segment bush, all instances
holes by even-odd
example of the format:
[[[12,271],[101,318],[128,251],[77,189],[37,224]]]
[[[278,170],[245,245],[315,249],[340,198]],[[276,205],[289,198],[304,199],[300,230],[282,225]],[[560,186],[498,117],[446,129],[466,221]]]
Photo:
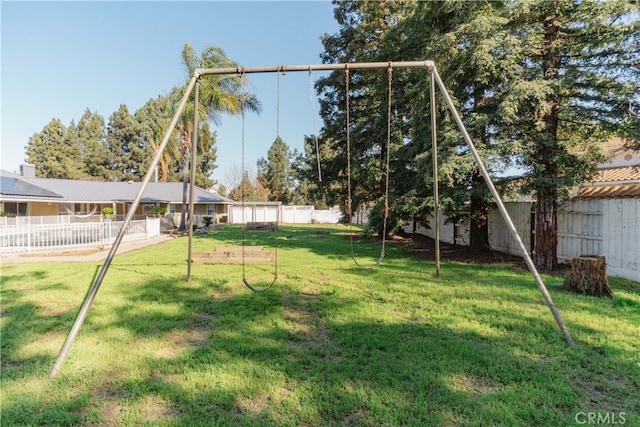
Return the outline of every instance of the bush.
[[[106,207],[102,209],[101,213],[101,217],[104,218],[110,218],[113,216],[114,212],[112,207]]]
[[[210,216],[203,216],[202,220],[205,227],[209,227],[213,222],[213,218]]]
[[[151,212],[155,215],[164,215],[167,211],[166,207],[155,207],[151,209]]]

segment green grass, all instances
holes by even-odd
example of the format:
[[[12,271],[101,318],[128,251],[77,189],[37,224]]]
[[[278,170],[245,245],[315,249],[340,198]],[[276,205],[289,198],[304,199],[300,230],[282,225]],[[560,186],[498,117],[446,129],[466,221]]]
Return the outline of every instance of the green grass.
[[[583,413],[594,412],[640,426],[640,283],[610,278],[615,300],[586,297],[560,292],[562,277],[542,276],[577,345],[567,346],[530,274],[505,265],[471,265],[443,262],[440,278],[434,277],[434,263],[412,258],[401,245],[389,245],[384,263],[375,270],[360,270],[351,260],[346,228],[339,226],[285,226],[278,233],[278,281],[268,293],[253,294],[241,284],[241,265],[192,265],[192,281],[186,282],[187,238],[183,238],[116,257],[81,330],[57,377],[47,377],[99,265],[94,263],[2,265],[1,278],[1,425],[44,425],[205,426],[216,425],[393,425],[550,426],[579,425]],[[194,239],[194,251],[212,250],[216,245],[239,244],[239,228],[231,226]],[[272,265],[247,265],[247,277],[254,286],[262,286],[272,279]],[[378,245],[358,241],[355,248],[362,264],[377,260]],[[248,244],[273,245],[272,233],[247,233]]]

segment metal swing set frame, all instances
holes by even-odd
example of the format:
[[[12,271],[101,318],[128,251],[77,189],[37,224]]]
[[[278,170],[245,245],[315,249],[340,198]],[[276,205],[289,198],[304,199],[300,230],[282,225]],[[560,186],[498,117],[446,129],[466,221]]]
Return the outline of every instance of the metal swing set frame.
[[[437,154],[437,142],[435,96],[437,86],[447,105],[497,205],[498,209],[518,247],[543,297],[563,335],[566,342],[571,346],[574,342],[527,250],[523,243],[485,166],[469,135],[459,114],[438,72],[434,61],[425,61],[404,61],[302,65],[284,65],[261,67],[233,67],[209,69],[196,69],[189,81],[183,96],[158,149],[150,165],[138,192],[124,220],[124,225],[116,237],[104,262],[83,302],[72,327],[62,347],[50,373],[50,377],[54,377],[61,367],[84,321],[119,247],[128,224],[132,219],[146,188],[163,153],[192,92],[194,96],[194,130],[198,127],[199,81],[209,75],[243,75],[257,73],[276,73],[324,71],[370,69],[422,68],[429,70],[432,138],[432,151]],[[434,206],[435,215],[436,275],[440,274],[440,265],[438,214],[438,174],[437,156],[433,155]],[[195,168],[191,167],[189,207],[189,236],[187,274],[187,281],[191,276],[194,205],[194,196]],[[196,164],[196,150],[191,149],[191,165]],[[193,132],[192,148],[197,146],[197,132]]]

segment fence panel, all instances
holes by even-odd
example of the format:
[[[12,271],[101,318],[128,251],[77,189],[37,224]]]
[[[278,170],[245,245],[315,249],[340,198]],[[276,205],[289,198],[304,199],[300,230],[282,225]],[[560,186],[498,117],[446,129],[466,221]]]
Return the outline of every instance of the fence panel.
[[[314,206],[282,206],[282,215],[281,222],[286,223],[308,224],[312,222],[312,220],[314,213]]]
[[[640,282],[640,199],[627,198],[629,199],[609,199],[603,201],[603,212],[607,220],[603,224],[603,254],[606,258],[608,273]]]
[[[489,245],[495,250],[516,255],[522,255],[521,250],[514,239],[501,214],[496,208],[490,210],[488,218]],[[529,251],[531,244],[531,216],[532,202],[505,202],[504,205],[526,249]]]
[[[326,210],[314,210],[312,213],[312,223],[324,224],[328,223],[335,224],[339,223],[344,216],[339,207]]]
[[[602,231],[604,218],[602,208],[603,200],[576,200],[562,205],[558,211],[558,238],[557,253],[558,261],[563,262],[570,262],[572,258],[582,255],[604,255],[603,250],[603,235]]]

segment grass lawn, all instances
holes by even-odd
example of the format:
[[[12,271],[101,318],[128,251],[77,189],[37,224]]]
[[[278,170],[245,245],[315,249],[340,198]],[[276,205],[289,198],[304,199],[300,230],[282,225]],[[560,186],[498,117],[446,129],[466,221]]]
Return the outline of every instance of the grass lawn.
[[[375,270],[361,270],[352,262],[344,226],[283,226],[278,233],[278,280],[269,292],[254,295],[241,283],[242,266],[193,264],[191,282],[186,282],[187,237],[115,257],[86,320],[57,377],[47,377],[99,266],[95,263],[2,265],[1,275],[1,425],[121,425],[125,426],[298,425],[570,426],[587,424],[588,419],[640,426],[640,284],[610,277],[614,300],[579,296],[558,291],[563,277],[542,276],[577,345],[568,347],[530,274],[508,265],[478,265],[443,262],[440,278],[434,277],[434,263],[413,258],[405,246],[389,244],[385,261]],[[210,251],[218,245],[239,245],[240,228],[230,226],[206,235],[194,236],[194,251]],[[273,266],[255,263],[246,267],[247,279],[258,288],[272,279]],[[380,247],[373,243],[356,242],[355,249],[361,263],[374,263]],[[272,246],[273,233],[247,233],[248,244]]]

